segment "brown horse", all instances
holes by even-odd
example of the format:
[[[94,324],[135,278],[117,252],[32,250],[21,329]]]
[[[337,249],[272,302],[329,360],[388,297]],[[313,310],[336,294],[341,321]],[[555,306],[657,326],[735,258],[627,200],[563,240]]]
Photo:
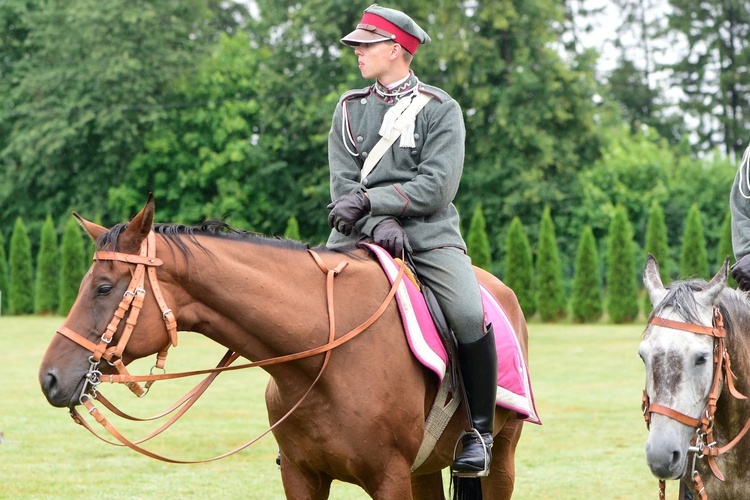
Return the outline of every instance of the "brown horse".
[[[152,198],[130,222],[107,229],[78,218],[101,251],[136,255],[149,234],[155,235],[160,303],[154,297],[152,281],[146,280],[144,303],[121,358],[124,363],[162,351],[172,341],[162,317],[165,303],[172,309],[179,330],[198,332],[249,359],[260,360],[308,350],[328,343],[329,333],[325,276],[302,244],[245,233],[220,233],[206,229],[153,223],[154,205]],[[360,485],[372,498],[401,500],[409,498],[444,499],[441,470],[450,465],[456,440],[467,425],[465,411],[461,405],[426,461],[415,472],[409,473],[424,435],[425,419],[437,392],[437,378],[415,359],[407,344],[396,304],[391,303],[381,317],[362,334],[332,350],[326,371],[302,404],[273,431],[282,456],[280,472],[287,498],[326,499],[333,479]],[[349,332],[380,307],[391,287],[379,266],[363,249],[344,253],[319,248],[318,254],[331,269],[346,261],[348,265],[335,279],[334,296],[336,331]],[[75,331],[95,344],[106,329],[132,279],[137,258],[128,261],[96,259],[81,283],[77,300],[60,331]],[[39,378],[45,396],[53,406],[72,408],[81,402],[92,352],[62,335],[55,335],[40,366]],[[263,367],[272,376],[265,393],[269,420],[275,422],[297,403],[320,371],[324,355]],[[495,439],[491,474],[481,481],[485,498],[498,499],[511,497],[514,481],[514,454],[523,424],[512,412],[498,408],[495,421]],[[514,293],[493,276],[477,269],[478,277],[503,305],[515,329],[525,357],[527,352],[527,328]],[[113,346],[123,334],[124,322],[114,331]]]

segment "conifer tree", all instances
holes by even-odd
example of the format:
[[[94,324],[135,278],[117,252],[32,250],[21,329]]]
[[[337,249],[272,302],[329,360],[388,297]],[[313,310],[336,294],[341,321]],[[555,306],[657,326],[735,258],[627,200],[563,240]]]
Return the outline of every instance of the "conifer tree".
[[[567,297],[562,277],[562,270],[556,238],[554,224],[548,205],[544,210],[540,225],[539,240],[537,252],[537,279],[538,285],[536,299],[537,307],[542,320],[548,322],[556,321],[564,317],[566,313]]]
[[[284,237],[290,239],[298,241],[301,239],[299,229],[299,225],[298,221],[294,215],[292,215],[288,219],[284,234]]]
[[[670,277],[668,255],[667,230],[665,220],[664,213],[658,201],[654,200],[651,205],[646,232],[644,253],[653,255],[659,264],[660,275],[662,282],[666,284],[670,281]],[[643,302],[644,311],[648,314],[652,309],[652,304],[649,296],[646,293]],[[643,261],[645,264],[645,255]]]
[[[603,310],[601,291],[601,283],[596,242],[592,229],[587,224],[584,228],[580,238],[576,256],[572,297],[572,309],[573,319],[578,322],[584,323],[597,321],[601,317]]]
[[[11,237],[9,256],[9,312],[14,315],[29,314],[33,312],[33,271],[31,251],[31,245],[26,227],[22,219],[18,217],[14,225]]]
[[[48,314],[56,312],[59,296],[60,268],[59,252],[53,219],[48,215],[41,231],[40,242],[37,259],[34,310],[36,314]]]
[[[534,288],[533,261],[530,243],[519,217],[514,217],[509,227],[506,237],[505,279],[504,283],[514,291],[526,318],[532,317],[536,311]]]
[[[80,283],[87,269],[84,265],[85,257],[84,241],[79,227],[75,219],[71,217],[66,224],[62,239],[59,311],[61,315],[67,315],[77,296]]]
[[[467,238],[467,253],[471,258],[472,264],[487,271],[491,271],[492,264],[491,259],[491,252],[488,234],[486,231],[486,223],[481,204],[477,204],[471,220],[469,231]]]
[[[8,264],[5,246],[5,239],[0,231],[0,310],[0,315],[3,311],[7,314],[9,310],[8,302],[9,296],[9,290],[8,286],[9,282],[8,273]]]
[[[697,205],[693,204],[690,209],[687,216],[683,232],[681,258],[681,270],[680,274],[682,278],[689,278],[693,277],[708,278],[709,274],[707,252],[700,211]]]
[[[732,245],[731,226],[731,211],[728,210],[725,215],[721,230],[719,244],[718,244],[716,264],[716,270],[720,269],[727,257],[729,258],[729,266],[733,265],[736,261],[734,254]],[[729,272],[728,279],[728,286],[736,289],[737,283]]]
[[[625,207],[619,206],[615,210],[609,227],[608,242],[608,262],[609,266],[607,276],[607,311],[612,322],[617,323],[633,322],[639,313],[637,288],[635,276],[633,243],[632,238],[632,229]]]

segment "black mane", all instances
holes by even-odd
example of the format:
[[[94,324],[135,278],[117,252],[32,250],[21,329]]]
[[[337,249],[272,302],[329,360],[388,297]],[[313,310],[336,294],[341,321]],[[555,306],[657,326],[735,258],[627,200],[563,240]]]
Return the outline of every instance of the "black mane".
[[[309,248],[308,244],[287,238],[271,237],[242,229],[236,229],[219,220],[210,220],[205,222],[200,226],[188,226],[180,224],[168,224],[164,223],[154,224],[152,228],[155,233],[164,237],[170,245],[177,248],[183,255],[187,256],[191,254],[190,250],[183,240],[185,238],[202,250],[207,251],[197,240],[195,236],[205,236],[271,246],[279,248],[303,251]],[[114,226],[107,232],[101,235],[96,242],[97,249],[109,248],[115,251],[120,251],[118,240],[123,231],[128,227],[128,223],[122,223]]]

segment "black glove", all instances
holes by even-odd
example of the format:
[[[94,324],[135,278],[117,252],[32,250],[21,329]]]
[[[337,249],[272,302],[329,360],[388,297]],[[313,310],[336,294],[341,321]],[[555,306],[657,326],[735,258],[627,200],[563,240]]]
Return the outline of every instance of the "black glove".
[[[412,250],[406,234],[399,221],[393,218],[386,218],[375,226],[373,230],[373,237],[374,243],[380,246],[389,252],[391,256],[401,258],[404,252],[411,254]]]
[[[328,217],[329,226],[348,236],[352,231],[355,223],[370,212],[370,201],[363,191],[359,191],[353,194],[343,196],[338,199],[326,207],[331,210]]]
[[[742,291],[746,291],[750,290],[750,254],[743,257],[731,267],[731,274],[739,286]]]

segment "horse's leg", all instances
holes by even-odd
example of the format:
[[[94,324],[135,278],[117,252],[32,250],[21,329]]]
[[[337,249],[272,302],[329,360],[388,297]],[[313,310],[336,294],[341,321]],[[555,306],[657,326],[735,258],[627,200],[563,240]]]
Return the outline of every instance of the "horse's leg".
[[[483,498],[497,500],[510,499],[513,493],[515,477],[515,464],[514,457],[517,444],[520,438],[523,422],[512,415],[507,420],[502,428],[494,438],[494,443],[492,449],[493,459],[491,465],[491,471],[488,477],[482,479]]]
[[[412,493],[414,500],[445,500],[442,474],[439,470],[433,473],[414,476],[411,478]]]
[[[329,497],[332,480],[330,477],[323,475],[306,473],[293,465],[289,461],[282,458],[281,463],[281,476],[286,498],[292,500],[324,500]]]

